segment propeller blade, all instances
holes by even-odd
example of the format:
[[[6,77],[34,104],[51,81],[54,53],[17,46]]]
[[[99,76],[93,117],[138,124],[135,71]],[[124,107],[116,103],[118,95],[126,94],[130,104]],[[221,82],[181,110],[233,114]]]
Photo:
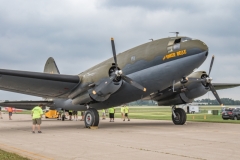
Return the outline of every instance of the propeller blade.
[[[93,94],[97,94],[98,92],[102,90],[106,87],[112,82],[116,75],[113,75],[108,78],[110,79],[108,79],[105,81],[104,81],[97,86],[95,90],[92,91]]]
[[[211,71],[213,64],[214,60],[214,56],[213,54],[212,59],[210,65],[208,76],[210,76]]]
[[[116,67],[117,68],[118,67],[116,53],[114,41],[114,38],[111,38],[111,43],[112,49],[114,60]]]
[[[146,88],[145,88],[136,82],[134,81],[130,78],[122,74],[121,76],[124,81],[128,83],[141,90],[145,92],[146,90]]]
[[[222,105],[224,104],[222,103],[220,98],[218,94],[215,89],[211,83],[209,83],[209,85],[210,89],[215,97],[221,106]]]

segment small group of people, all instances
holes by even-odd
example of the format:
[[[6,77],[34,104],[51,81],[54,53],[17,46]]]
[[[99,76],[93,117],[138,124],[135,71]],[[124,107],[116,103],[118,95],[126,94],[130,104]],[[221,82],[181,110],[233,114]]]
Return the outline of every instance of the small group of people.
[[[78,111],[72,110],[66,110],[60,109],[62,110],[58,111],[59,115],[58,114],[58,119],[61,120],[62,119],[62,115],[65,115],[65,119],[68,119],[68,115],[69,117],[70,122],[72,120],[78,121]],[[83,121],[84,117],[84,111],[81,111],[81,117],[83,117],[79,120],[82,121]]]
[[[128,116],[129,112],[129,108],[125,103],[123,106],[122,104],[121,111],[121,115],[124,122],[126,117],[127,118],[129,122],[130,120]]]
[[[128,121],[130,121],[128,114],[129,114],[129,107],[125,104],[121,106],[121,117],[123,120],[124,122],[127,117]],[[115,108],[112,107],[108,109],[109,114],[110,122],[114,122],[114,120]],[[105,120],[106,118],[106,111],[104,108],[102,111],[102,120]]]
[[[7,107],[8,114],[9,116],[9,120],[13,120],[12,119],[13,108],[11,107]],[[0,119],[3,119],[1,111],[2,111],[2,107],[0,105]]]
[[[73,120],[78,121],[78,111],[72,110],[68,110],[69,115],[69,119],[70,121]]]

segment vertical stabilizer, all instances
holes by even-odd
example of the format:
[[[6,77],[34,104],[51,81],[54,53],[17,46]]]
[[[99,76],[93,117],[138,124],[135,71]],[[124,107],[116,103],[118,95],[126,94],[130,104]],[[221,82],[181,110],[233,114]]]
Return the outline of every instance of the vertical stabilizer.
[[[60,73],[54,59],[51,57],[50,56],[46,62],[44,69],[44,73],[59,74],[60,74]]]

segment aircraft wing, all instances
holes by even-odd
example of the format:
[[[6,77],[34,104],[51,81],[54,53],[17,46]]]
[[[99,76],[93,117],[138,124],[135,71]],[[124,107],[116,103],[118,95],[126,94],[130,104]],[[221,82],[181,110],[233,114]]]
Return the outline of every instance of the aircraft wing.
[[[32,72],[24,71],[10,70],[0,69],[0,90],[10,91],[20,93],[36,96],[48,98],[56,98],[54,97],[66,98],[69,92],[77,86],[80,82],[80,77],[77,75],[72,75],[54,74],[46,73]]]
[[[218,90],[232,88],[240,86],[239,82],[238,84],[236,83],[237,84],[229,83],[212,83],[212,84],[216,90]]]
[[[34,107],[40,104],[40,103],[44,105],[45,106],[46,106],[50,107],[53,103],[53,101],[48,101],[42,100],[44,101],[39,100],[41,101],[6,101],[0,102],[0,106],[7,107],[11,107],[21,109],[25,109],[30,110]]]

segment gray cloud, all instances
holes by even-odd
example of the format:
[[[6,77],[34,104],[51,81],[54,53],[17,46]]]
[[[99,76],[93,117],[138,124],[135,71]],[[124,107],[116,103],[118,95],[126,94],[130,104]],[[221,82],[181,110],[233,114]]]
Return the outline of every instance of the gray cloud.
[[[214,53],[216,57],[211,76],[214,78],[214,82],[240,82],[239,59],[240,61],[239,53],[240,49],[239,40],[240,32],[238,28],[240,21],[238,17],[240,13],[239,8],[240,2],[236,1],[209,1],[205,0],[201,1],[161,1],[157,0],[141,1],[132,0],[126,1],[107,0],[97,1],[66,1],[62,0],[38,1],[16,1],[2,1],[0,8],[0,68],[16,69],[42,72],[45,62],[48,57],[54,57],[61,72],[65,74],[77,74],[98,63],[112,56],[110,42],[110,37],[114,37],[118,53],[124,51],[140,44],[148,42],[150,38],[156,39],[171,36],[170,31],[178,31],[183,35],[203,40],[209,46],[210,52],[209,58],[198,70],[208,70],[211,57]],[[221,95],[227,93],[238,100],[236,89],[218,93]],[[6,97],[6,92],[0,92],[1,97]],[[18,98],[17,94],[14,94],[13,99]]]

